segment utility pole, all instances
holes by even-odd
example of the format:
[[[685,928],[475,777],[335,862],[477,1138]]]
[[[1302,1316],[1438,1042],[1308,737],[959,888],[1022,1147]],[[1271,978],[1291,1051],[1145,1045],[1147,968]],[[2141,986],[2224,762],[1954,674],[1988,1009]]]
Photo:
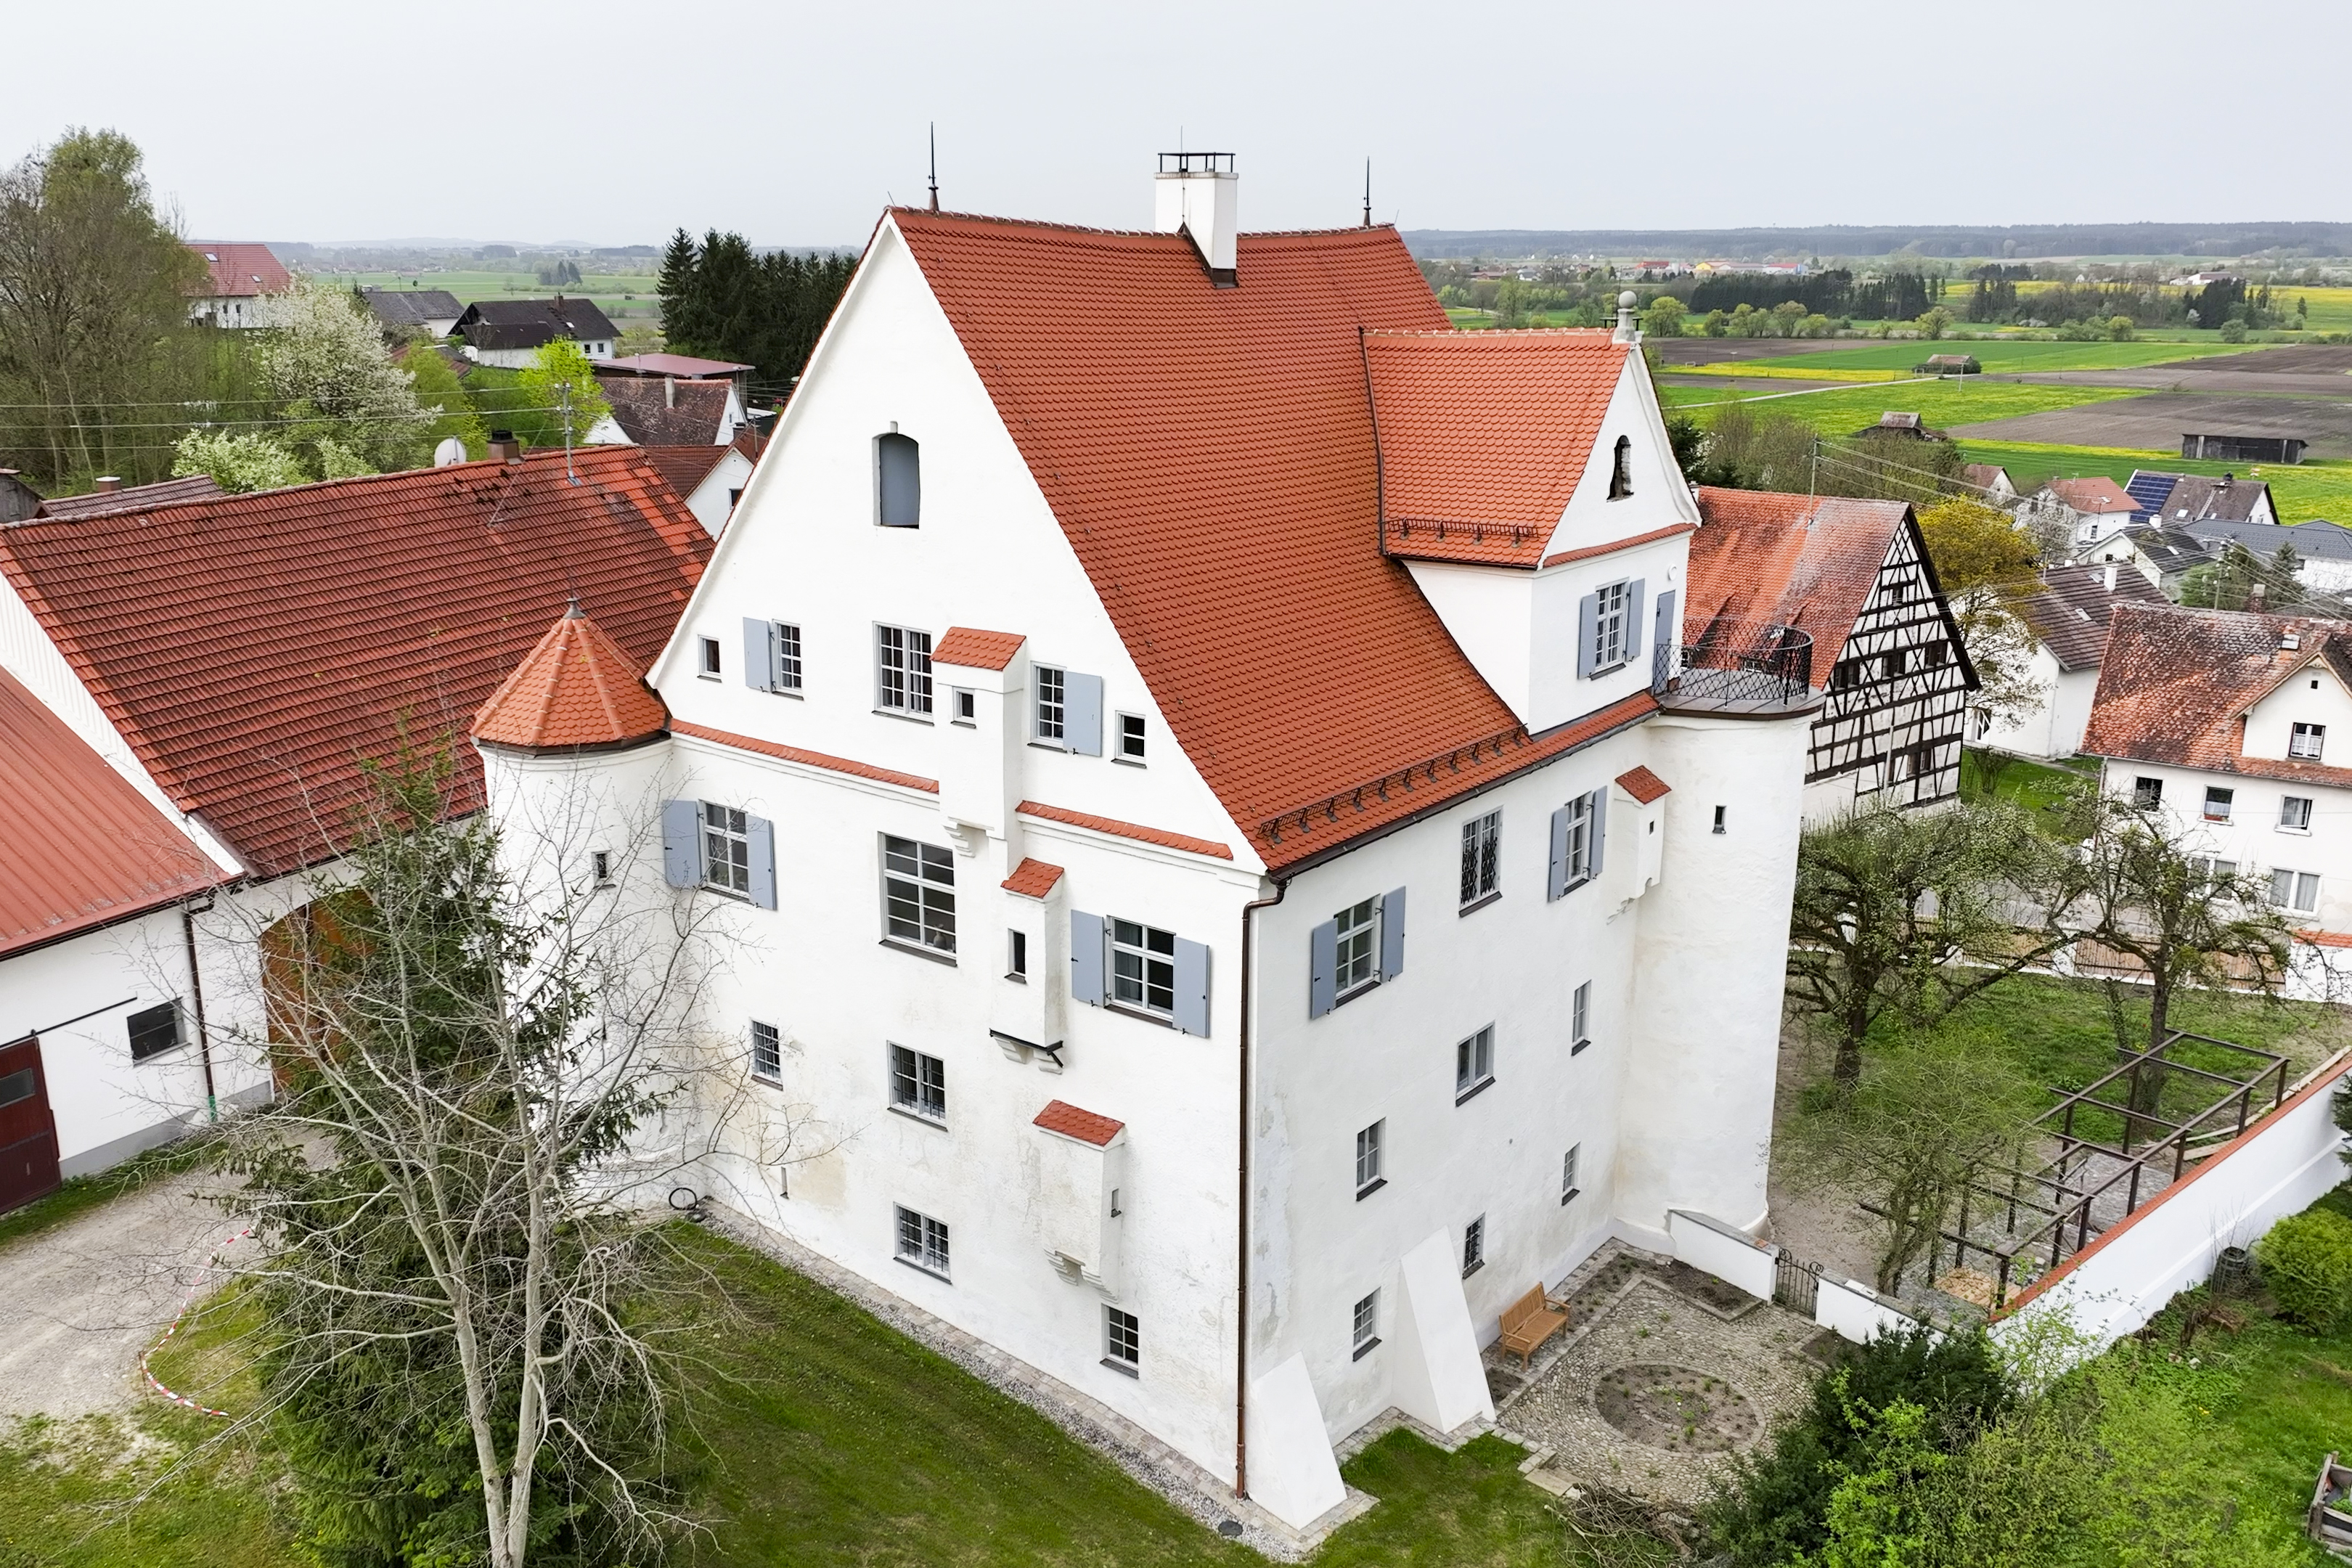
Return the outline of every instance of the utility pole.
[[[1818,486],[1818,469],[1821,447],[1821,440],[1817,433],[1811,443],[1811,471],[1809,479],[1809,500],[1813,498],[1817,493]]]
[[[572,387],[567,380],[560,389],[562,410],[566,453],[567,481],[576,486],[579,482],[573,468],[572,447]]]

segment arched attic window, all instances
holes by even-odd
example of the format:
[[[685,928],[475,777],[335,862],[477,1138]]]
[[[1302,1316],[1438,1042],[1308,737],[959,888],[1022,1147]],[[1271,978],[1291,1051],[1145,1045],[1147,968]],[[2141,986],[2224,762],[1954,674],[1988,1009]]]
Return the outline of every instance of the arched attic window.
[[[1632,442],[1629,437],[1620,436],[1614,445],[1612,468],[1608,494],[1610,500],[1623,499],[1633,494],[1630,468]]]
[[[882,527],[919,527],[920,500],[919,447],[918,442],[894,429],[876,437],[877,521]]]

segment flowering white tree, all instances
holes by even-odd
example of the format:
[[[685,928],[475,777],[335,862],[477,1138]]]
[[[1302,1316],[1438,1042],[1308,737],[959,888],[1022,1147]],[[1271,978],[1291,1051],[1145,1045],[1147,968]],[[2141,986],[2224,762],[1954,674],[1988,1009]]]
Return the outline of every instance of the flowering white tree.
[[[263,302],[259,315],[266,329],[257,354],[262,377],[273,401],[281,404],[286,444],[310,451],[327,477],[415,466],[423,459],[425,432],[436,415],[422,408],[411,377],[394,363],[375,323],[346,291],[307,277]]]

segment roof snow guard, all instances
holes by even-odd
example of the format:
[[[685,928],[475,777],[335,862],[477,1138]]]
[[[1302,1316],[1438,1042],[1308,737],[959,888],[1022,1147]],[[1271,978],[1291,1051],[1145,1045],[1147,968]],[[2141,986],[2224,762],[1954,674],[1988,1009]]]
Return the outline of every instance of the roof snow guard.
[[[576,601],[476,713],[471,731],[477,742],[531,751],[618,749],[658,738],[666,731],[669,715],[661,699],[645,685],[638,664],[582,612]]]

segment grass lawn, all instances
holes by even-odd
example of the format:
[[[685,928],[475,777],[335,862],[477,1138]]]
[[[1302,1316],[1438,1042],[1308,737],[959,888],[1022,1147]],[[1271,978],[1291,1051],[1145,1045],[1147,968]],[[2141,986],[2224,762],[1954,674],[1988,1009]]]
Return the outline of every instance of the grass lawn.
[[[2156,450],[1984,441],[1963,438],[1959,444],[1968,461],[2005,467],[2021,491],[2029,494],[2051,479],[2106,475],[2121,485],[2136,468],[2216,476],[2225,472],[2267,480],[2283,521],[2291,523],[2324,518],[2352,523],[2352,461],[2316,460],[2296,465],[2263,465],[2182,459],[2173,453]],[[1782,406],[1794,407],[1809,400],[1798,398]]]
[[[1825,368],[1904,372],[1937,353],[1973,354],[1988,374],[2131,368],[2187,359],[2245,352],[2268,345],[2147,342],[2105,342],[2002,340],[1932,342],[1904,341],[1764,360],[1760,364],[1797,369]]]
[[[1766,396],[1769,412],[1788,414],[1809,422],[1827,435],[1847,436],[1877,423],[1881,413],[1896,410],[1920,413],[1929,427],[1939,428],[2074,407],[2137,395],[2130,389],[1983,383],[1975,378],[1957,378],[1885,386],[1861,385],[1792,394],[1730,393],[1706,386],[1660,386],[1661,401],[1669,407],[1709,407]]]
[[[1979,750],[1964,749],[1961,755],[1959,788],[1962,799],[1975,802],[1993,795],[2037,811],[2055,803],[2069,785],[2097,779],[2096,759],[2082,759],[2084,766],[2043,763],[2030,759],[2009,757]]]

